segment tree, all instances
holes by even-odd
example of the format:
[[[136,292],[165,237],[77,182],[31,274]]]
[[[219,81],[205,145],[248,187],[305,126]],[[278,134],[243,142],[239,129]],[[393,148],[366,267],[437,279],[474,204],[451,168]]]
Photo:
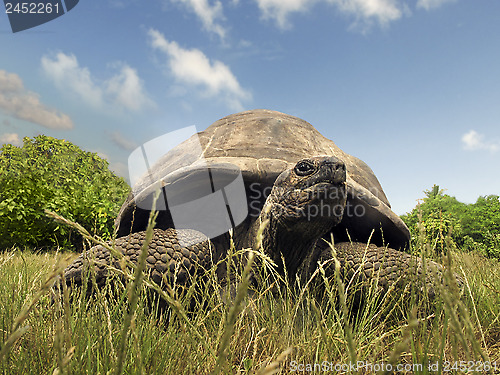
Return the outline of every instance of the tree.
[[[476,203],[468,205],[466,213],[462,218],[462,224],[464,228],[464,237],[471,248],[477,248],[481,250],[491,257],[500,258],[500,199],[498,195],[490,195],[488,196],[482,196],[477,199]]]
[[[55,222],[44,214],[44,209],[52,210],[71,220],[77,221],[91,233],[107,238],[112,237],[114,217],[130,189],[124,179],[116,176],[108,168],[108,162],[100,158],[97,154],[84,151],[67,141],[41,135],[32,139],[25,137],[21,148],[6,143],[0,150],[0,234],[0,249],[14,246],[43,247],[64,246],[82,246],[81,237],[72,230]]]
[[[417,238],[420,231],[425,232],[426,239],[439,254],[447,249],[447,237],[451,240],[453,244],[466,250],[477,250],[488,256],[500,258],[500,203],[499,196],[493,195],[478,198],[477,202],[473,204],[467,204],[460,202],[454,197],[444,194],[444,190],[440,189],[438,185],[434,185],[430,190],[423,191],[426,196],[411,212],[401,217],[409,228],[413,238]]]

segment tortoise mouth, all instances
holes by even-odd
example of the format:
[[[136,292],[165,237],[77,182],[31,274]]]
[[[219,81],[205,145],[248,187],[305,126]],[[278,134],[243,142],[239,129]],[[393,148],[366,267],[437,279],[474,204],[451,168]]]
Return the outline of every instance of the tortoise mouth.
[[[317,197],[322,198],[320,197],[330,198],[345,197],[346,193],[345,182],[338,183],[329,179],[327,180],[319,181],[309,186],[303,190],[306,193],[311,197]]]

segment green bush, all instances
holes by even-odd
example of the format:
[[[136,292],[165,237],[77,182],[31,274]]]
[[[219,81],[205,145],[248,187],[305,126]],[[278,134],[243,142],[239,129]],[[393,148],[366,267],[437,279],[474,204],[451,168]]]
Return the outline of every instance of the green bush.
[[[479,197],[474,204],[467,205],[466,214],[462,217],[462,221],[464,229],[464,235],[471,237],[475,242],[485,244],[487,251],[487,255],[499,257],[500,249],[500,201],[499,196],[495,195],[489,195],[491,196]]]
[[[72,230],[56,223],[44,214],[44,209],[48,209],[79,223],[90,232],[107,239],[112,235],[115,215],[130,189],[124,179],[116,176],[108,168],[108,162],[102,159],[95,153],[86,152],[67,141],[41,135],[32,139],[25,137],[21,148],[6,143],[0,150],[0,250],[16,245],[39,248],[56,246],[69,247],[81,247],[81,236]]]
[[[401,217],[409,228],[413,239],[423,236],[426,243],[430,244],[438,255],[445,252],[447,238],[454,245],[461,245],[463,236],[460,221],[457,217],[456,212],[462,209],[463,204],[455,198],[445,194],[436,184],[431,190],[425,191],[426,197],[409,213]]]
[[[476,251],[488,257],[500,258],[500,198],[496,195],[480,197],[472,204],[467,204],[460,202],[454,197],[448,195],[435,184],[432,189],[424,192],[426,196],[418,206],[409,213],[401,217],[408,226],[413,238],[417,238],[423,232],[428,243],[432,244],[434,250],[438,253],[444,253],[445,241],[451,241],[453,245],[469,251]]]

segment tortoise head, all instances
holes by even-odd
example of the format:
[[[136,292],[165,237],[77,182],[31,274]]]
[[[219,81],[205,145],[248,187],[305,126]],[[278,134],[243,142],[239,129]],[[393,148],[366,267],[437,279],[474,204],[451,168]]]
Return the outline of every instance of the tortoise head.
[[[344,208],[346,203],[346,168],[344,163],[336,157],[330,156],[317,156],[300,160],[294,167],[286,170],[279,175],[275,182],[270,197],[270,213],[277,222],[288,231],[309,239],[319,238],[331,228],[342,220]]]

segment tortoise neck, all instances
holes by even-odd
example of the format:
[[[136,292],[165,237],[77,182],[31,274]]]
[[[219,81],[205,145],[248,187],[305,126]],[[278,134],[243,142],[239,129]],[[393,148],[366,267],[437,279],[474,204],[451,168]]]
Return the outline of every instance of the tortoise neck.
[[[257,220],[252,224],[252,228],[249,232],[251,236],[248,245],[257,251],[262,251],[274,261],[278,267],[278,271],[283,274],[285,270],[289,277],[294,278],[297,270],[308,255],[314,248],[317,238],[309,238],[304,235],[308,231],[296,230],[292,229],[283,223],[272,208],[270,203],[266,203]]]

